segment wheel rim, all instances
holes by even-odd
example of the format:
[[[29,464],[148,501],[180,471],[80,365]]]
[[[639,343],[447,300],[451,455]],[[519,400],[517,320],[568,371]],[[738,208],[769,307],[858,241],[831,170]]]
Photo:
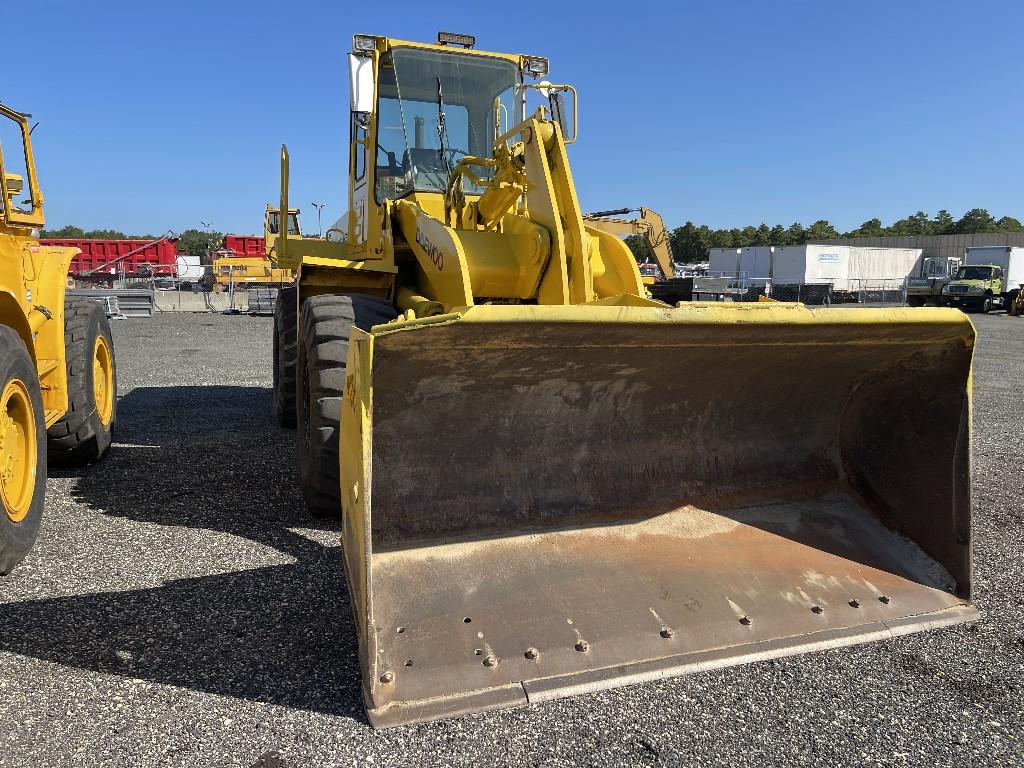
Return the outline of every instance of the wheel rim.
[[[0,493],[6,513],[12,522],[17,523],[24,519],[30,509],[35,490],[37,449],[36,420],[27,386],[20,379],[10,379],[0,395]]]
[[[109,425],[112,417],[114,390],[112,361],[108,344],[103,336],[99,335],[96,341],[93,357],[93,379],[94,399],[99,420],[105,426]]]

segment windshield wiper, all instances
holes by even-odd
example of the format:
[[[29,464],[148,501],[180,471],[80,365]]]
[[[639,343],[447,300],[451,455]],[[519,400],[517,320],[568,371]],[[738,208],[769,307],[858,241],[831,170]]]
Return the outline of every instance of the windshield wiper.
[[[447,184],[451,183],[452,170],[449,157],[450,152],[446,152],[446,145],[448,141],[446,129],[446,117],[445,112],[441,79],[438,75],[437,80],[438,133],[439,137],[439,153],[444,164],[447,174]]]

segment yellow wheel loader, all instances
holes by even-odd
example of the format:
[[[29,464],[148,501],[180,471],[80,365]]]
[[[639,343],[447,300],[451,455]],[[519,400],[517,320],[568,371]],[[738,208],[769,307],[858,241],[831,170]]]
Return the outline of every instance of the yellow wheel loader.
[[[281,423],[296,423],[301,483],[309,513],[341,516],[346,573],[358,637],[365,706],[374,726],[389,726],[538,701],[699,670],[878,639],[972,619],[970,523],[970,374],[975,332],[961,313],[941,309],[814,309],[778,302],[671,306],[648,299],[635,259],[619,237],[582,216],[566,151],[578,132],[573,88],[546,82],[546,58],[477,51],[470,36],[441,34],[436,45],[357,34],[350,57],[351,103],[348,213],[337,241],[279,237],[280,266],[298,269],[297,286],[282,293],[276,314],[275,407]],[[288,210],[288,154],[283,146],[281,210]]]
[[[47,462],[80,463],[98,460],[109,449],[116,416],[116,367],[108,319],[99,303],[64,298],[68,267],[77,249],[39,245],[37,231],[43,224],[43,202],[36,176],[27,116],[0,104],[0,574],[8,574],[29,551],[38,533],[43,510]]]
[[[264,246],[265,254],[270,261],[277,264],[276,240],[280,230],[280,211],[267,203],[264,215]],[[299,220],[299,212],[296,208],[288,211],[288,235],[301,236]]]

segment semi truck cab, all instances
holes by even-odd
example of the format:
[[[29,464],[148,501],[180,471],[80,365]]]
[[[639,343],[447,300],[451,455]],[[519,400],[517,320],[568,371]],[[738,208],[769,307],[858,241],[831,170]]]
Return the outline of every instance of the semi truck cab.
[[[965,249],[963,264],[957,271],[955,277],[942,289],[942,304],[988,312],[994,309],[1010,310],[1017,302],[1024,279],[1024,247],[1001,245],[997,246],[973,246]]]
[[[960,266],[953,280],[942,288],[942,296],[945,304],[963,308],[979,310],[986,313],[996,308],[1004,307],[1005,283],[1002,267],[992,264],[971,264]]]
[[[962,262],[961,258],[951,257],[931,257],[924,260],[919,276],[909,278],[907,282],[907,305],[912,306],[922,306],[941,303],[943,289],[955,276]]]

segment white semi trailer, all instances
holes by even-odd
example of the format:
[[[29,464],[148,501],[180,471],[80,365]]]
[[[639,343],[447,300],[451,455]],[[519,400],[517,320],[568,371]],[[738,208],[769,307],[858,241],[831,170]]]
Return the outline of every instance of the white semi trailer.
[[[916,248],[886,248],[807,244],[809,245],[771,247],[763,246],[734,249],[711,249],[708,274],[723,274],[747,280],[751,284],[771,283],[774,294],[779,287],[810,285],[828,287],[832,293],[852,296],[861,290],[879,290],[901,288],[904,280],[919,273],[923,250]]]

